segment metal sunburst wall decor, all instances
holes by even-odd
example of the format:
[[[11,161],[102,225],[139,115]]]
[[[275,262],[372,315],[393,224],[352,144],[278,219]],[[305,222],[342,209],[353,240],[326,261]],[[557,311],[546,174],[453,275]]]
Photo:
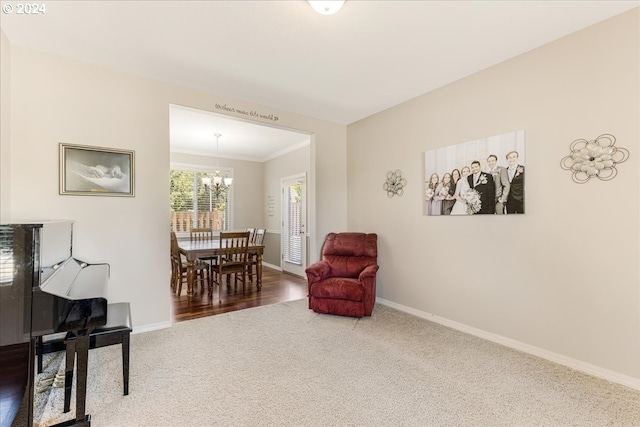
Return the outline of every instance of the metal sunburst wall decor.
[[[588,141],[584,139],[578,139],[572,142],[570,146],[571,154],[565,157],[561,161],[561,168],[572,172],[572,178],[575,183],[584,183],[588,181],[592,178],[597,178],[604,181],[613,179],[617,174],[616,165],[629,159],[629,152],[627,149],[615,146],[615,136],[608,134],[599,135],[595,140]]]
[[[387,179],[383,186],[384,191],[386,191],[389,198],[391,198],[395,195],[402,196],[403,194],[403,189],[407,184],[407,180],[404,178],[402,178],[402,173],[399,169],[394,172],[391,171],[387,172]]]

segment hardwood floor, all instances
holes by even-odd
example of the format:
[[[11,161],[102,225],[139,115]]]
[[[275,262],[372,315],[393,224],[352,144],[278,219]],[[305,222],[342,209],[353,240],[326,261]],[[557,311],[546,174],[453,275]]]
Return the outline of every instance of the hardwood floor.
[[[229,291],[223,286],[222,304],[219,303],[217,289],[214,290],[213,298],[209,297],[207,291],[202,292],[198,291],[194,298],[190,299],[186,297],[186,286],[183,287],[181,296],[173,295],[173,322],[178,322],[254,307],[306,298],[307,294],[307,283],[306,279],[266,267],[263,270],[262,289],[258,292],[254,283],[248,282],[244,296],[242,292],[242,284],[238,285],[238,291],[234,292],[233,286]]]
[[[9,426],[21,408],[21,404],[23,404],[22,409],[29,407],[23,403],[23,397],[28,384],[29,362],[29,355],[30,349],[27,343],[4,346],[0,347],[0,426]]]

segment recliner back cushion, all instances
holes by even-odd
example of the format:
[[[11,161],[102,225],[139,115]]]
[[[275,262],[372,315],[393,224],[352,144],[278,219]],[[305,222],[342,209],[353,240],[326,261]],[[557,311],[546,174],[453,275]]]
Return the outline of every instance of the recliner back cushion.
[[[325,241],[322,251],[322,258],[330,264],[331,268],[331,276],[348,277],[356,278],[368,265],[377,264],[377,234],[373,233],[329,233]]]

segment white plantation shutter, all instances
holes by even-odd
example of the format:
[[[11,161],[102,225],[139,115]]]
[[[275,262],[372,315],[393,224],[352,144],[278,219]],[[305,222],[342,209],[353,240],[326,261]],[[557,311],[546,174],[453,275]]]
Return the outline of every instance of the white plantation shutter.
[[[284,254],[285,260],[292,263],[300,265],[302,263],[301,252],[302,237],[301,232],[301,225],[302,201],[300,200],[301,190],[301,185],[298,184],[286,187],[284,196],[288,207],[285,222],[286,242],[285,240]]]

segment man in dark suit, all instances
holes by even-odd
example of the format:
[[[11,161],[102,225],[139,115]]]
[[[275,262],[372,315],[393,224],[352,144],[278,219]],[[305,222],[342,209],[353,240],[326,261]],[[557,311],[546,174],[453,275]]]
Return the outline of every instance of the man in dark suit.
[[[492,154],[487,157],[487,167],[486,171],[492,175],[496,191],[496,206],[495,210],[496,214],[505,214],[504,206],[506,202],[510,188],[510,184],[508,177],[507,168],[497,165],[497,155]]]
[[[521,214],[525,213],[524,208],[524,174],[525,170],[523,165],[518,164],[519,155],[517,151],[512,151],[506,154],[506,158],[508,163],[507,171],[510,184],[510,188],[507,199],[506,206],[507,214]]]
[[[481,171],[481,166],[479,161],[476,160],[471,163],[471,174],[467,177],[470,187],[476,190],[480,194],[481,204],[480,210],[477,214],[495,214],[495,186],[493,178],[491,174]]]

